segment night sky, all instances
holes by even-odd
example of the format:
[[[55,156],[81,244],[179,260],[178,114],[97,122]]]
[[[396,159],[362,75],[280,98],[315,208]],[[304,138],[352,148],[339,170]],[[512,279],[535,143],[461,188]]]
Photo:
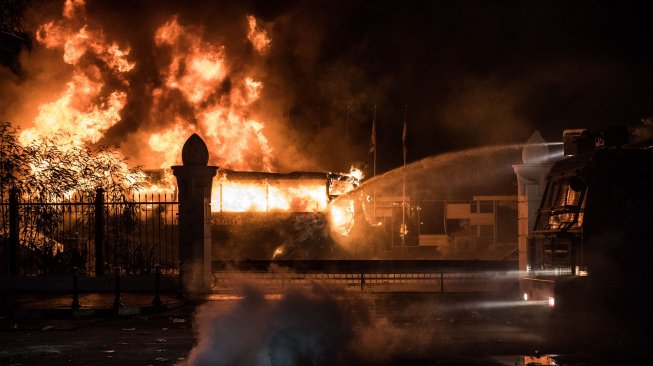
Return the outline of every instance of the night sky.
[[[280,130],[292,135],[296,150],[318,169],[341,170],[354,162],[370,172],[372,159],[368,152],[373,113],[376,104],[378,167],[379,173],[402,165],[402,128],[407,105],[409,163],[439,153],[487,145],[525,142],[536,129],[548,141],[560,141],[564,128],[588,128],[594,132],[615,124],[636,125],[653,114],[653,25],[653,3],[613,1],[213,1],[190,5],[177,1],[89,1],[86,7],[89,18],[102,25],[108,37],[128,41],[137,60],[157,58],[151,50],[151,34],[168,16],[178,15],[180,23],[203,26],[206,38],[224,44],[238,56],[233,64],[251,62],[236,35],[245,14],[254,14],[264,26],[272,40],[270,53],[255,66],[265,85],[256,113],[263,120],[271,118]],[[3,1],[2,76],[13,75],[19,80],[28,80],[31,71],[23,65],[18,51],[28,54],[36,51],[33,25],[42,17],[61,12],[61,2]],[[106,134],[107,142],[118,143],[144,119],[142,105],[147,105],[147,99],[131,99],[121,121]],[[130,76],[133,85],[157,84],[157,76],[144,66]],[[13,119],[9,102],[14,100],[5,87],[0,105],[0,116],[4,121]],[[307,169],[306,164],[294,164],[280,157],[277,170]],[[9,28],[23,32],[27,41],[19,42],[5,31]],[[273,149],[283,154],[289,150],[271,140]]]

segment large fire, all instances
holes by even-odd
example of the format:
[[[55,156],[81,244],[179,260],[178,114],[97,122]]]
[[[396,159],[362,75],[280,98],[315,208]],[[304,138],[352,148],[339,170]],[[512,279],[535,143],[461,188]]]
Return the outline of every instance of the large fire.
[[[349,192],[358,186],[362,177],[362,172],[352,166],[350,172],[334,174],[324,173],[294,173],[286,174],[246,172],[236,172],[225,170],[220,170],[215,180],[211,202],[213,212],[267,212],[280,211],[303,212],[326,212],[329,208],[330,198]],[[233,179],[229,177],[233,175],[237,177]]]
[[[265,124],[253,117],[252,110],[265,86],[257,76],[246,67],[239,66],[235,71],[227,46],[207,40],[204,29],[183,23],[174,15],[162,23],[151,36],[151,40],[162,56],[157,62],[160,82],[152,87],[151,115],[165,120],[160,125],[145,124],[132,134],[140,137],[137,160],[142,164],[166,170],[179,162],[182,146],[187,136],[197,132],[203,137],[211,154],[211,163],[223,169],[269,172],[274,168],[274,156],[265,134]],[[23,145],[56,135],[62,147],[101,144],[107,133],[121,122],[130,99],[139,97],[130,87],[130,75],[143,66],[130,57],[131,48],[127,43],[110,39],[102,29],[86,19],[85,0],[66,0],[61,17],[44,23],[38,28],[37,43],[53,52],[60,52],[62,62],[70,71],[70,78],[51,99],[37,107],[38,114],[20,136]],[[260,211],[327,212],[332,192],[340,194],[352,189],[362,177],[360,171],[354,170],[347,175],[345,187],[334,185],[331,192],[325,181],[320,179],[238,181],[219,174],[215,181],[212,205],[214,211]],[[263,57],[272,45],[271,39],[254,16],[248,15],[241,20],[253,53]],[[172,175],[166,173],[161,181],[146,187],[147,192],[174,191]],[[352,215],[353,208],[347,205],[333,209],[331,214],[339,224]],[[184,108],[169,106],[182,103]]]
[[[217,180],[218,185],[214,189],[211,202],[213,211],[242,212],[251,211],[260,212],[281,211],[304,212],[324,212],[327,205],[327,194],[325,182],[320,180],[304,180],[300,181],[284,180],[253,182],[231,181],[223,176]]]
[[[358,186],[363,176],[360,170],[352,167],[349,173],[330,174],[326,173],[293,173],[287,174],[225,171],[219,171],[218,176],[215,180],[211,202],[212,212],[320,212],[327,213],[332,229],[342,235],[347,236],[350,232],[354,223],[354,199],[343,199],[337,202],[330,199],[351,191]],[[230,175],[241,175],[235,179],[230,179]]]
[[[202,29],[180,23],[176,16],[158,26],[151,38],[161,53],[168,56],[159,61],[159,76],[164,82],[152,90],[151,115],[166,119],[158,125],[144,127],[135,133],[146,143],[139,147],[139,162],[150,167],[168,168],[178,162],[185,137],[196,132],[204,137],[208,145],[213,164],[234,169],[270,171],[273,167],[273,155],[264,131],[264,123],[251,117],[251,107],[259,99],[263,84],[256,77],[240,70],[230,70],[229,51],[225,46],[204,40]],[[131,95],[129,75],[141,66],[130,58],[130,45],[108,39],[103,30],[86,21],[85,0],[66,0],[61,18],[46,22],[39,27],[36,41],[45,48],[61,53],[62,61],[70,69],[70,79],[51,100],[37,107],[39,113],[20,136],[24,144],[58,133],[76,144],[102,143],[106,133],[120,122]],[[266,32],[258,27],[255,16],[246,16],[242,20],[248,30],[246,36],[255,52],[263,54],[271,44]],[[183,110],[169,108],[172,98],[183,105]]]

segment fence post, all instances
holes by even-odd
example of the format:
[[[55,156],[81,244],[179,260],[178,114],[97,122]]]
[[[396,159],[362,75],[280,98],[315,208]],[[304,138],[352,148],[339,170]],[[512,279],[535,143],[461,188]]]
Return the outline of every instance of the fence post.
[[[80,308],[80,304],[78,296],[79,289],[78,288],[78,269],[77,267],[73,267],[73,293],[72,304],[71,306],[73,310],[76,310]]]
[[[104,275],[104,191],[101,187],[96,190],[95,203],[95,224],[94,228],[95,238],[95,268],[96,276],[100,276]]]
[[[184,284],[183,271],[183,261],[179,261],[179,271],[178,280],[177,295],[177,299],[183,299],[185,296]]]
[[[115,293],[113,306],[116,310],[123,306],[124,305],[121,300],[121,290],[120,285],[121,277],[120,279],[121,273],[121,266],[120,268],[119,266],[114,268],[115,274],[115,290],[114,288]]]
[[[208,166],[209,154],[208,149],[205,143],[197,134],[192,134],[182,147],[182,161],[183,165],[171,167],[176,178],[179,192],[179,216],[178,227],[180,258],[183,262],[179,272],[183,274],[183,288],[189,296],[202,296],[211,290],[214,278],[212,272],[211,201],[211,193],[213,178],[217,172],[217,166]]]
[[[440,273],[440,293],[444,293],[444,286],[443,277],[443,273]]]
[[[162,303],[160,299],[160,287],[161,271],[161,267],[158,263],[155,266],[155,295],[153,301],[153,305],[158,306],[162,305]]]
[[[12,187],[9,192],[9,265],[9,274],[13,276],[18,275],[19,269],[18,259],[19,239],[19,216],[18,203],[19,191],[16,187]]]

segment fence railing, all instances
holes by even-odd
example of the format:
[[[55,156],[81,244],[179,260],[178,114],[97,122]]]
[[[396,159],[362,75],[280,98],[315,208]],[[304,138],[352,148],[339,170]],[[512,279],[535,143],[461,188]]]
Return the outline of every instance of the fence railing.
[[[489,293],[513,290],[517,283],[517,266],[516,262],[465,260],[269,260],[248,260],[244,261],[213,261],[214,292],[228,292],[245,284],[257,285],[269,292],[282,291],[289,286],[311,285],[316,283],[341,286],[347,289],[375,292],[407,292],[456,293]]]
[[[112,274],[112,268],[121,267],[126,274],[139,274],[154,273],[156,264],[161,265],[161,272],[165,274],[177,274],[179,265],[178,219],[178,204],[172,194],[155,193],[134,195],[122,200],[109,200],[106,194],[101,190],[90,196],[75,195],[46,202],[27,196],[22,196],[15,190],[10,192],[7,202],[0,202],[0,272],[12,275],[51,275],[72,273],[73,267],[89,275]]]

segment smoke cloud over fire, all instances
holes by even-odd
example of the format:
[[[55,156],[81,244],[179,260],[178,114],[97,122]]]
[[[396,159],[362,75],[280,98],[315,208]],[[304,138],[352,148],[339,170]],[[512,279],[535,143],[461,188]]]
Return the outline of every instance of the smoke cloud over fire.
[[[207,139],[213,164],[237,170],[282,171],[307,170],[344,171],[353,163],[362,167],[368,177],[372,176],[372,159],[368,152],[373,112],[376,105],[378,172],[386,172],[402,164],[402,124],[405,104],[409,106],[408,161],[414,161],[443,152],[485,145],[525,142],[535,129],[549,142],[558,139],[564,129],[574,125],[602,131],[608,125],[635,122],[652,115],[650,105],[652,75],[647,48],[641,46],[651,35],[643,16],[649,9],[624,5],[615,7],[601,3],[531,4],[517,1],[500,8],[491,3],[394,2],[300,1],[231,0],[188,2],[170,1],[20,0],[7,2],[26,5],[6,24],[25,36],[7,36],[1,56],[0,79],[0,117],[26,129],[24,140],[57,131],[79,134],[71,139],[88,144],[118,145],[131,162],[150,168],[168,167],[178,156],[178,148],[192,131]]]

